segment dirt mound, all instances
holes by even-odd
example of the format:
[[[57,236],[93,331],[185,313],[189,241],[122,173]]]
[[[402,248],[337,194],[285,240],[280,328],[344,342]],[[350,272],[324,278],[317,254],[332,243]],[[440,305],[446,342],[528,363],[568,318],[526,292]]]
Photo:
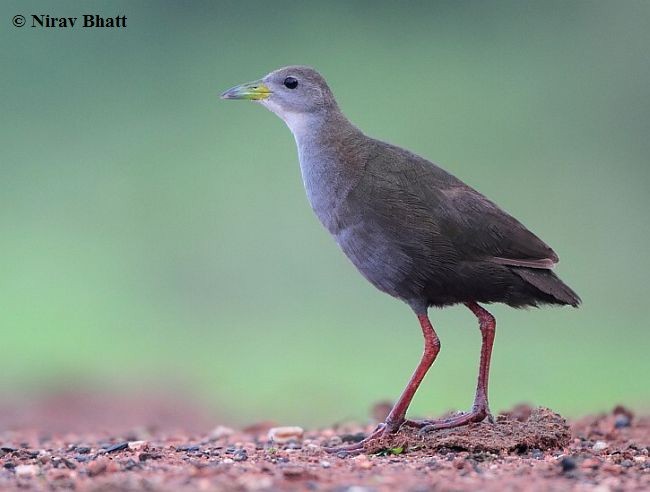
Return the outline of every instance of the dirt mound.
[[[561,416],[546,408],[535,408],[523,421],[510,414],[499,415],[494,423],[483,422],[456,428],[426,432],[413,428],[402,428],[399,433],[368,444],[365,449],[367,453],[375,453],[385,449],[422,450],[438,451],[443,450],[498,453],[504,451],[515,451],[522,452],[529,449],[554,450],[567,446],[571,436],[568,423]]]

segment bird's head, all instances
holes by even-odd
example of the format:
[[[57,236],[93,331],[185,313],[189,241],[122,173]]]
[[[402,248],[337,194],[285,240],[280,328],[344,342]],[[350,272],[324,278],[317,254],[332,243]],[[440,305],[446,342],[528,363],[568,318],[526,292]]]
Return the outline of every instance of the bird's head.
[[[308,117],[313,116],[337,109],[333,95],[323,77],[314,69],[304,66],[289,66],[274,71],[259,80],[235,86],[221,95],[221,99],[238,99],[251,100],[262,104],[282,118],[295,133],[297,126],[303,123]]]

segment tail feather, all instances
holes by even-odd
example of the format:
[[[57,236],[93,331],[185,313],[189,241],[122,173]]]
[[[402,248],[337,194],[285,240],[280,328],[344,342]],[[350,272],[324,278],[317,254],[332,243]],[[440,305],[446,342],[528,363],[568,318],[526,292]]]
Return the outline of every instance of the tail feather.
[[[561,304],[565,304],[577,307],[581,302],[580,297],[569,287],[560,280],[554,273],[549,270],[534,269],[528,268],[513,268],[512,270],[516,273],[523,279],[544,293],[551,296]]]

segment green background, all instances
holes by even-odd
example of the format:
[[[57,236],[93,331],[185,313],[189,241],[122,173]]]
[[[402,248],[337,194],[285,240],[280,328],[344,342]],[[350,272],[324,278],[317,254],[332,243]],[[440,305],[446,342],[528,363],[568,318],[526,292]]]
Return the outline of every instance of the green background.
[[[0,49],[2,53],[0,143],[0,398],[68,387],[120,391],[160,388],[190,393],[236,423],[272,419],[287,423],[318,424],[365,418],[372,403],[399,395],[421,352],[420,328],[407,306],[373,289],[352,267],[314,217],[304,195],[293,138],[279,118],[255,104],[218,100],[219,92],[287,64],[309,64],[323,72],[348,117],[370,135],[401,145],[437,162],[500,204],[553,246],[562,259],[556,272],[583,297],[584,307],[521,311],[493,305],[499,323],[492,367],[491,402],[494,411],[525,401],[546,405],[571,416],[609,408],[618,403],[647,410],[650,336],[648,321],[650,138],[650,3],[641,1],[449,2],[35,2],[11,0],[0,4]],[[413,403],[413,413],[431,415],[472,404],[480,337],[471,312],[459,306],[430,313],[442,341],[442,353]],[[12,26],[11,17],[35,13],[80,17],[85,13],[127,16],[127,30],[43,29]]]

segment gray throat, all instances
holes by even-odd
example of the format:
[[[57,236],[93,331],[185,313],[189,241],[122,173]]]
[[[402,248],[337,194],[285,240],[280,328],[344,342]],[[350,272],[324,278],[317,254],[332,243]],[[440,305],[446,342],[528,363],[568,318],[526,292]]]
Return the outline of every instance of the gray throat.
[[[305,189],[312,208],[321,222],[335,236],[344,225],[339,214],[348,194],[356,185],[361,177],[367,160],[370,140],[345,117],[338,109],[306,115],[301,120],[299,125],[289,125],[297,144],[302,177]]]

